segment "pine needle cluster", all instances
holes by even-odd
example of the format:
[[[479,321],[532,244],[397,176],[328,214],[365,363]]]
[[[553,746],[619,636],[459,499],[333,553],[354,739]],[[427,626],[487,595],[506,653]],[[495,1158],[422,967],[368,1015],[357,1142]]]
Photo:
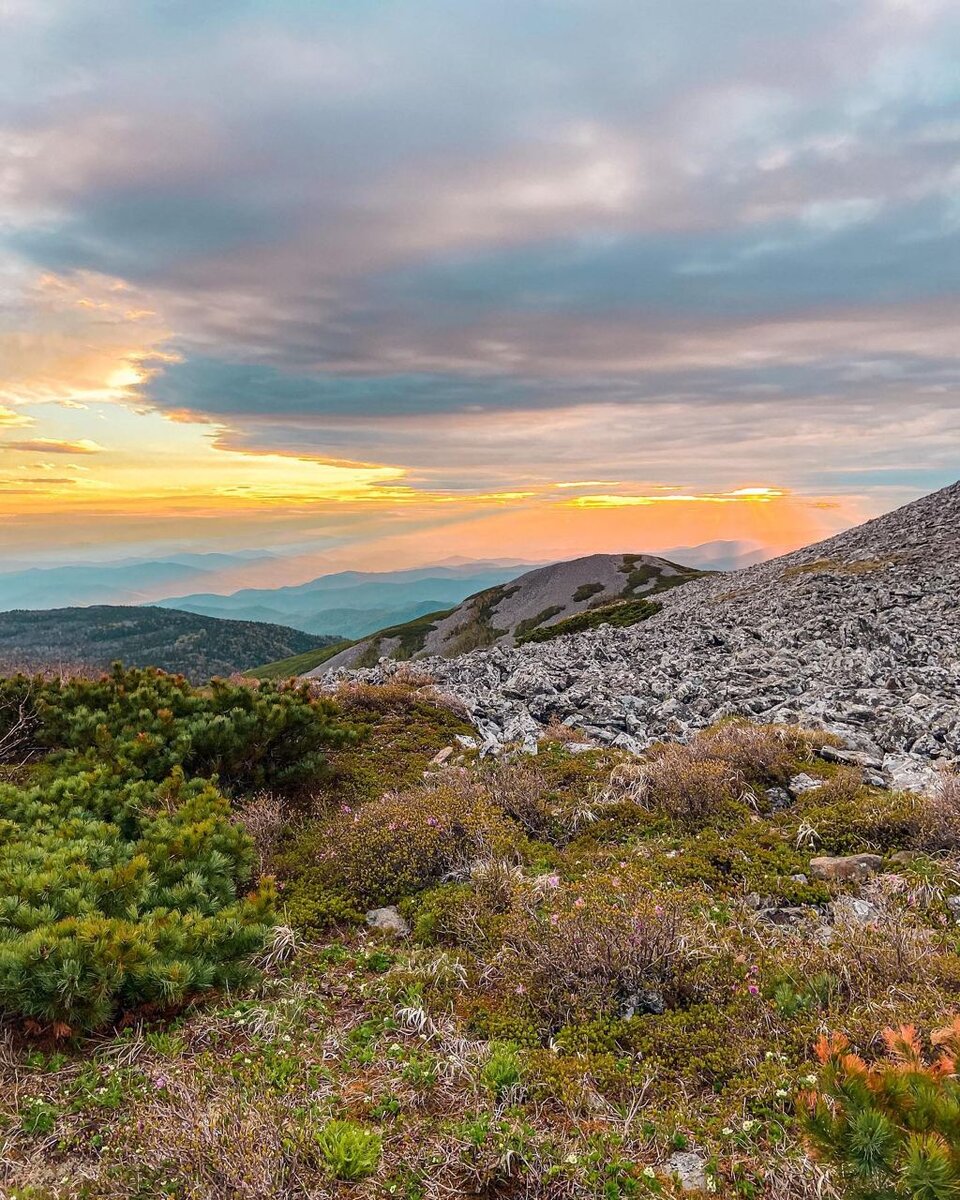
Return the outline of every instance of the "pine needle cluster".
[[[930,1054],[925,1054],[916,1029],[910,1025],[884,1031],[886,1056],[871,1066],[852,1051],[843,1036],[821,1037],[815,1051],[822,1065],[818,1090],[801,1096],[801,1117],[813,1151],[835,1167],[851,1200],[884,1200],[907,1196],[915,1200],[952,1200],[960,1194],[960,1081],[957,1077],[957,1056],[960,1051],[960,1020],[957,1016],[950,1025],[932,1034]]]

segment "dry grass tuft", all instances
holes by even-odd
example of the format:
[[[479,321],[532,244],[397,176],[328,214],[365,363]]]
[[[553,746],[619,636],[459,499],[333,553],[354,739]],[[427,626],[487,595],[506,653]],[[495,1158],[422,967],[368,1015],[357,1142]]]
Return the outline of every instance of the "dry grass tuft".
[[[569,725],[554,716],[550,720],[541,732],[539,740],[545,743],[554,743],[562,745],[587,742],[591,741],[590,737],[574,726]]]
[[[920,804],[918,846],[929,851],[957,850],[960,846],[960,770],[945,768],[932,794],[923,798]]]
[[[650,759],[636,763],[624,763],[614,769],[602,798],[606,802],[632,801],[651,811],[660,813],[685,826],[699,825],[725,807],[741,798],[745,791],[745,780],[740,772],[723,762],[696,757],[687,746],[665,745]]]
[[[235,812],[235,819],[246,829],[253,841],[258,863],[258,875],[264,875],[271,871],[274,857],[282,835],[289,822],[288,806],[274,793],[262,789],[244,802],[239,810]]]

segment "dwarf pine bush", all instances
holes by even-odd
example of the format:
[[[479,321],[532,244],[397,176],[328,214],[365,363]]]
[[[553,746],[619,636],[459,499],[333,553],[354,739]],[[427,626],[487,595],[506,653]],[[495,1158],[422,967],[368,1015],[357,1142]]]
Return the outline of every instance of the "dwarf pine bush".
[[[120,666],[98,680],[0,680],[0,712],[19,713],[29,707],[32,743],[53,752],[30,770],[29,783],[0,785],[0,1009],[61,1033],[94,1029],[120,1011],[143,1005],[169,1009],[199,990],[239,986],[250,974],[250,963],[273,923],[273,886],[268,882],[248,895],[255,855],[251,838],[234,820],[218,779],[237,791],[266,786],[297,788],[322,769],[325,748],[349,738],[352,732],[337,721],[335,707],[299,688],[252,688],[219,681],[203,691],[155,670],[124,671]]]
[[[800,1114],[813,1151],[835,1167],[844,1185],[843,1195],[855,1200],[872,1200],[883,1197],[908,1197],[912,1200],[948,1200],[960,1195],[960,1093],[956,1057],[960,1044],[960,1018],[934,1034],[931,1040],[938,1054],[925,1057],[916,1030],[911,1026],[883,1032],[888,1055],[872,1066],[851,1051],[843,1036],[822,1037],[815,1048],[822,1067],[817,1091],[801,1096]]]
[[[207,689],[194,688],[182,678],[150,668],[126,670],[118,663],[111,672],[96,679],[81,678],[46,681],[21,677],[0,681],[0,709],[16,712],[23,697],[28,697],[36,717],[35,742],[42,748],[81,759],[87,765],[109,760],[126,775],[160,782],[178,765],[188,775],[217,776],[221,787],[234,792],[265,788],[289,791],[315,779],[324,767],[326,751],[355,737],[353,729],[338,718],[337,706],[327,698],[313,696],[308,685],[264,683],[256,687],[217,679]]]
[[[0,787],[0,1008],[62,1031],[92,1029],[108,1021],[116,1010],[149,1003],[167,1008],[197,990],[238,985],[248,976],[248,959],[262,943],[271,922],[272,891],[268,886],[251,896],[240,896],[238,888],[249,880],[253,849],[248,836],[230,820],[228,803],[208,782],[185,782],[179,772],[162,786],[121,780],[104,768],[84,774],[60,774],[48,784],[25,789]]]

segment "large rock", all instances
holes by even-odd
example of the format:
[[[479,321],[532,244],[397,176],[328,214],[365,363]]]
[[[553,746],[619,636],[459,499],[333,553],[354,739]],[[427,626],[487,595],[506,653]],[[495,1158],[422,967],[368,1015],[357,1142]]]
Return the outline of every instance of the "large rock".
[[[881,869],[884,860],[877,854],[858,854],[856,855],[835,857],[831,856],[820,856],[811,860],[810,867],[811,874],[818,879],[831,882],[845,882],[865,880]]]
[[[706,1172],[706,1159],[698,1153],[693,1151],[678,1151],[671,1155],[664,1164],[664,1170],[667,1175],[678,1180],[682,1191],[689,1192],[706,1191],[708,1187],[708,1180]]]

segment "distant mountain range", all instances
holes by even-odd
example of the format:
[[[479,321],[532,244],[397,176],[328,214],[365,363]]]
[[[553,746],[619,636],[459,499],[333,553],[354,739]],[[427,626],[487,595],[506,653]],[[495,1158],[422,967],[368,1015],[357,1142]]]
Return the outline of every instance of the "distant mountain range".
[[[300,585],[242,590],[228,596],[200,592],[160,601],[160,606],[225,618],[276,622],[312,633],[336,634],[349,638],[361,637],[380,628],[460,603],[467,595],[510,580],[525,569],[521,566],[479,562],[461,566],[432,567],[381,573],[349,571],[324,576]]]
[[[232,553],[185,553],[156,558],[131,558],[110,562],[76,563],[45,565],[8,564],[0,573],[0,611],[14,609],[45,609],[64,606],[145,604],[159,600],[175,591],[194,588],[201,583],[218,579],[271,555],[258,551]]]
[[[58,610],[66,607],[150,605],[225,620],[265,623],[290,628],[321,637],[353,640],[455,607],[469,596],[509,582],[538,564],[512,559],[474,561],[457,556],[431,566],[382,572],[345,571],[324,575],[299,584],[235,589],[239,581],[280,578],[308,568],[316,561],[297,548],[295,554],[261,549],[222,553],[172,553],[158,558],[134,557],[99,563],[70,562],[41,565],[8,562],[0,571],[0,610]],[[704,570],[731,569],[749,565],[764,557],[763,549],[748,543],[719,541],[662,552],[667,559]]]
[[[337,643],[337,639],[320,637],[282,626],[240,621],[226,621],[165,608],[117,606],[82,607],[0,613],[0,672],[70,669],[102,669],[119,659],[129,666],[153,666],[186,676],[196,683],[242,671],[270,659],[283,658]]]

